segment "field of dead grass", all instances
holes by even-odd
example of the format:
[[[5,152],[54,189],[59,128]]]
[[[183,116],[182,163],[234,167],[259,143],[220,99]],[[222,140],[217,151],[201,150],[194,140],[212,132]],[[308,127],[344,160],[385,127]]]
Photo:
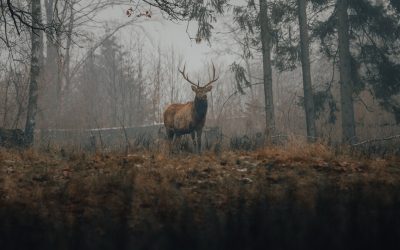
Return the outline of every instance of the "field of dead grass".
[[[183,153],[171,155],[151,152],[133,152],[129,154],[109,153],[87,154],[83,152],[71,153],[0,150],[0,243],[8,249],[32,244],[43,249],[68,248],[102,249],[129,248],[134,245],[139,249],[176,249],[177,245],[182,249],[249,249],[261,247],[299,244],[300,248],[310,247],[308,237],[314,238],[315,230],[322,235],[314,244],[326,244],[326,237],[336,228],[334,244],[326,247],[341,247],[349,233],[368,225],[377,228],[365,233],[355,231],[353,240],[369,238],[377,244],[388,236],[400,236],[400,219],[391,217],[400,215],[400,159],[368,159],[351,157],[345,154],[338,155],[324,145],[317,144],[307,146],[291,145],[249,152],[222,152],[219,156],[209,152],[198,155]],[[293,236],[296,240],[287,242]],[[380,229],[385,235],[382,239]]]

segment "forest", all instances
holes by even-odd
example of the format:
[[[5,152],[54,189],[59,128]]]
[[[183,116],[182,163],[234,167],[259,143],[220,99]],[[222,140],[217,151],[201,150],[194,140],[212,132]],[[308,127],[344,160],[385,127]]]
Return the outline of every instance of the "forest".
[[[96,0],[0,0],[0,249],[399,249],[400,241],[400,1],[394,0]]]

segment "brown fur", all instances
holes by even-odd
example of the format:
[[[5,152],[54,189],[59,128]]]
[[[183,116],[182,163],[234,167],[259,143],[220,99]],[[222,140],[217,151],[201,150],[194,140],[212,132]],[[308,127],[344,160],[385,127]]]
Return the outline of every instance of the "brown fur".
[[[179,135],[188,134],[198,130],[202,129],[205,123],[206,118],[206,114],[203,116],[198,113],[194,106],[194,101],[183,104],[173,104],[169,105],[164,113],[164,123],[167,130],[175,134]]]
[[[169,105],[164,113],[164,123],[168,134],[168,132],[172,132],[176,134],[186,134],[192,132],[191,125],[192,124],[193,124],[192,114],[193,106],[193,102],[189,102],[185,104],[173,104]]]
[[[198,152],[201,148],[201,138],[202,130],[204,126],[206,120],[207,106],[207,99],[205,95],[200,97],[196,95],[195,101],[189,102],[185,104],[173,104],[169,105],[164,113],[164,123],[169,140],[173,141],[175,137],[187,134],[191,134],[193,141],[195,147]],[[197,144],[195,139],[197,135]]]

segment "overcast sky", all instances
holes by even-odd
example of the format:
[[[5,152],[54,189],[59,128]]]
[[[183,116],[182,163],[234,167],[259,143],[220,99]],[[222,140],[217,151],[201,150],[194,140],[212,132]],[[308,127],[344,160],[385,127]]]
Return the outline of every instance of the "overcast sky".
[[[216,46],[215,42],[211,45],[207,42],[202,42],[199,44],[189,38],[194,37],[196,33],[196,22],[191,22],[187,33],[186,31],[187,23],[175,23],[162,17],[160,13],[153,9],[153,14],[152,18],[142,17],[139,18],[140,25],[142,29],[134,25],[130,27],[124,28],[125,30],[134,29],[138,30],[145,37],[147,42],[152,43],[155,48],[153,49],[157,49],[159,41],[165,49],[170,48],[172,44],[183,56],[187,66],[191,71],[195,71],[201,68],[204,64],[206,62],[213,60],[219,60],[212,55],[212,47]],[[122,6],[116,6],[107,9],[101,16],[101,19],[121,23],[123,23],[134,17],[128,17],[125,13],[128,7]],[[124,34],[123,30],[119,35]]]

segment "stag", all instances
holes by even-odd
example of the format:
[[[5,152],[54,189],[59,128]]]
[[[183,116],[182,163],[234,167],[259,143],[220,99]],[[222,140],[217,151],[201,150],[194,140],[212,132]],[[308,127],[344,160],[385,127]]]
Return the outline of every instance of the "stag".
[[[205,123],[208,105],[207,98],[207,93],[212,90],[212,84],[218,80],[218,77],[215,77],[215,68],[213,63],[212,68],[213,71],[211,80],[203,86],[200,86],[200,83],[196,84],[191,81],[187,73],[185,73],[185,65],[183,70],[177,69],[182,75],[184,79],[192,85],[191,87],[195,94],[194,101],[188,102],[185,104],[177,103],[169,105],[164,113],[164,123],[169,141],[173,143],[177,137],[186,134],[191,134],[195,150],[200,154],[201,148],[201,140],[202,130]],[[197,144],[196,141],[196,136],[197,138]]]

